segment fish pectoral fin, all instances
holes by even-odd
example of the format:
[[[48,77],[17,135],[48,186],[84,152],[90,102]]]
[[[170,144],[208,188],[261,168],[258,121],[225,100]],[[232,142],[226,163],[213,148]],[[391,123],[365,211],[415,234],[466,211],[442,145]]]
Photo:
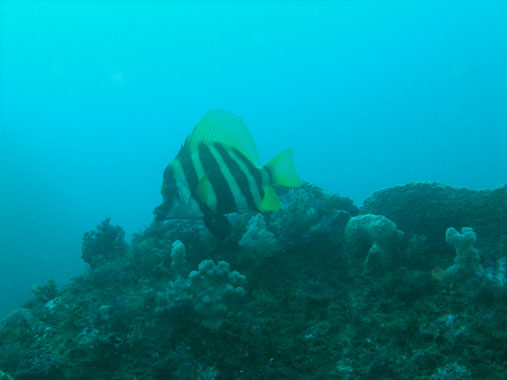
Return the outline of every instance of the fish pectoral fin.
[[[276,192],[273,187],[269,186],[266,186],[263,188],[264,192],[264,197],[258,207],[260,211],[264,212],[269,211],[279,211],[280,209],[280,201]]]
[[[270,171],[272,175],[274,183],[278,185],[289,187],[298,187],[302,185],[302,182],[297,173],[295,167],[292,149],[286,149],[280,153],[265,165]]]
[[[207,175],[204,175],[199,182],[196,191],[196,195],[200,201],[201,201],[205,204],[207,204],[211,190],[211,185],[209,179]]]
[[[238,116],[230,112],[219,109],[215,109],[207,112],[196,126],[189,140],[190,147],[196,148],[202,143],[209,145],[215,143],[219,143],[237,149],[251,161],[255,164],[259,165],[259,156],[251,135],[242,119]]]

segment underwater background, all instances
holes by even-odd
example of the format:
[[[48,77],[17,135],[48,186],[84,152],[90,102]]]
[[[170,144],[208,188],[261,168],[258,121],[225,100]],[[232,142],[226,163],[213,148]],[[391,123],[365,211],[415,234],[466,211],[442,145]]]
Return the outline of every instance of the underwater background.
[[[163,171],[205,111],[222,107],[241,116],[249,128],[264,163],[287,146],[294,148],[297,169],[302,179],[352,199],[358,206],[376,190],[413,181],[435,181],[454,186],[480,189],[501,186],[507,179],[507,27],[507,3],[501,0],[471,1],[186,1],[176,2],[154,1],[4,1],[0,2],[0,317],[25,301],[32,287],[53,278],[59,285],[85,270],[81,257],[81,236],[107,217],[124,228],[128,237],[151,224],[153,207],[161,202],[160,189]]]

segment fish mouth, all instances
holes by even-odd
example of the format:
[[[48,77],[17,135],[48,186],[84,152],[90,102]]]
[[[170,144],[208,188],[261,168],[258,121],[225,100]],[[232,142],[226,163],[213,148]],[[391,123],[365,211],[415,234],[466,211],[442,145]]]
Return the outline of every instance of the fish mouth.
[[[153,214],[155,214],[155,220],[162,221],[167,220],[169,219],[168,215],[169,209],[169,205],[168,207],[167,203],[162,203],[162,204],[158,206],[153,210]]]

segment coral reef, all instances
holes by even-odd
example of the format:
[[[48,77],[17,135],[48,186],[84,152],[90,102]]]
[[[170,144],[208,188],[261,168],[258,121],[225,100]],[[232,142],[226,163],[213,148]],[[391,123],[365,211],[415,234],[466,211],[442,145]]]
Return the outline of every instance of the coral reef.
[[[452,227],[449,227],[446,232],[446,242],[455,247],[456,251],[456,256],[454,260],[454,264],[447,268],[445,274],[448,279],[452,281],[463,281],[477,274],[481,267],[479,255],[475,245],[477,238],[473,229],[469,227],[464,227],[461,229],[461,233]]]
[[[0,370],[0,380],[13,380],[13,378],[8,374]]]
[[[201,321],[202,325],[213,329],[220,327],[228,311],[229,305],[245,295],[245,287],[247,282],[245,276],[236,271],[231,272],[229,264],[223,260],[216,264],[211,260],[204,260],[199,265],[198,271],[191,271],[188,277],[189,281],[188,288],[192,294],[194,310],[201,315]]]
[[[82,250],[82,257],[84,261],[94,267],[105,261],[112,258],[112,257],[122,255],[126,249],[126,244],[124,238],[125,234],[122,228],[118,226],[112,226],[110,223],[110,218],[106,218],[102,223],[97,226],[97,230],[85,233],[83,237]]]
[[[360,211],[350,200],[306,184],[298,189],[280,190],[281,212],[264,214],[247,213],[227,215],[233,230],[223,241],[210,234],[201,220],[155,222],[127,244],[122,229],[105,221],[83,238],[83,259],[90,264],[86,272],[60,287],[52,282],[34,288],[32,299],[0,321],[0,379],[33,380],[135,379],[140,380],[240,379],[245,380],[272,379],[478,379],[507,379],[507,307],[506,188],[477,192],[432,184],[415,184],[384,190],[371,197]]]
[[[507,256],[500,257],[495,262],[491,262],[487,265],[483,265],[483,262],[487,263],[487,259],[488,255],[481,255],[481,252],[475,247],[477,240],[477,236],[472,228],[468,227],[463,227],[460,232],[451,227],[446,230],[446,241],[455,248],[456,254],[454,259],[454,263],[447,268],[444,273],[444,279],[448,281],[453,285],[461,286],[463,292],[473,299],[479,302],[493,303],[494,302],[505,302],[507,299],[507,284],[505,276],[507,271]]]
[[[186,265],[186,251],[185,247],[181,241],[177,240],[172,244],[171,253],[171,268],[177,273],[181,273],[184,269]]]
[[[256,254],[268,257],[280,251],[280,247],[272,232],[267,230],[267,229],[263,214],[258,214],[253,216],[252,216],[248,223],[247,229],[240,239],[239,244],[241,246]]]
[[[494,265],[490,267],[486,270],[485,277],[495,285],[501,288],[507,288],[507,281],[506,277],[507,273],[507,255],[498,259]]]
[[[403,232],[397,229],[396,225],[392,221],[381,215],[366,214],[353,217],[349,220],[345,228],[345,240],[346,244],[345,248],[347,253],[353,256],[359,257],[364,260],[363,265],[370,272],[386,270],[399,262],[399,256],[404,236]]]
[[[366,200],[361,210],[364,213],[381,214],[392,220],[403,231],[410,234],[415,233],[423,235],[436,244],[441,245],[445,237],[445,231],[450,225],[459,228],[469,225],[478,234],[483,248],[490,250],[504,232],[507,224],[507,185],[493,190],[479,190],[481,191],[454,188],[436,183],[419,182],[378,191]]]

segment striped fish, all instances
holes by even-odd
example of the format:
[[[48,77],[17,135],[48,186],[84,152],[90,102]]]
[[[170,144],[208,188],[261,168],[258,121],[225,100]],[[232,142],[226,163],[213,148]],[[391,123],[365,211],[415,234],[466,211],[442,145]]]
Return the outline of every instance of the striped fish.
[[[220,110],[211,110],[205,114],[183,146],[177,156],[164,170],[162,190],[163,202],[154,212],[159,220],[179,218],[203,218],[209,230],[219,236],[224,234],[220,225],[228,224],[225,214],[248,209],[258,210],[262,212],[280,210],[280,203],[277,194],[272,185],[274,184],[291,187],[301,186],[301,181],[296,173],[293,160],[293,153],[291,149],[285,150],[264,166],[259,166],[259,157],[252,138],[242,119],[228,111]]]

